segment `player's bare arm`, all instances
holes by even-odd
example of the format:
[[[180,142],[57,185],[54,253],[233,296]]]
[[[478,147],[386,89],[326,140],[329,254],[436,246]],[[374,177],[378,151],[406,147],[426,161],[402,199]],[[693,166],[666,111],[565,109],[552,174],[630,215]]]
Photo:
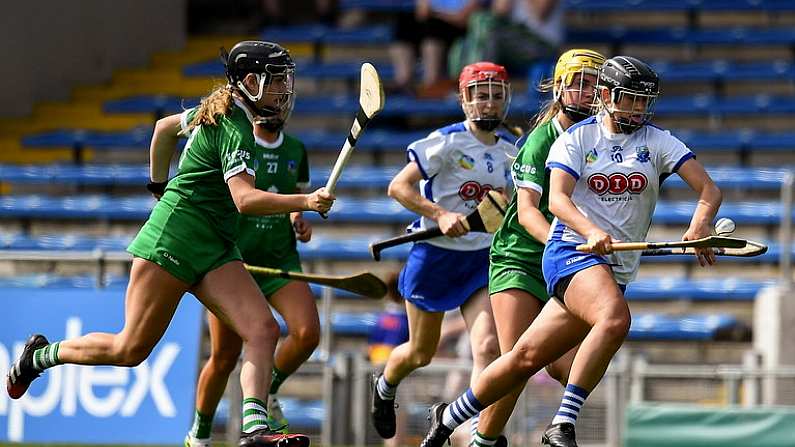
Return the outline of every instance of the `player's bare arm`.
[[[388,188],[388,195],[406,208],[425,217],[432,219],[437,222],[444,235],[451,237],[456,237],[466,234],[468,230],[465,225],[465,216],[459,213],[449,212],[437,204],[423,197],[419,192],[417,185],[422,178],[421,171],[415,162],[410,162],[392,180]]]
[[[538,208],[541,198],[541,194],[533,189],[520,187],[516,189],[518,208],[518,218],[520,223],[532,237],[541,242],[545,242],[549,232],[550,226],[545,217]]]
[[[335,198],[321,188],[309,194],[278,194],[256,189],[254,183],[254,177],[244,172],[229,178],[228,185],[235,205],[240,213],[252,215],[263,215],[284,213],[296,211],[310,211],[325,212],[329,210]]]
[[[600,228],[594,224],[578,210],[571,199],[572,194],[577,180],[568,173],[559,169],[552,169],[550,176],[550,187],[549,210],[565,224],[587,239],[587,244],[592,247],[591,252],[602,255],[611,253],[612,238]]]
[[[152,182],[166,182],[168,179],[170,162],[175,152],[178,141],[180,129],[180,114],[175,114],[160,119],[156,122],[150,146],[150,178]]]
[[[684,240],[693,240],[711,235],[712,224],[722,201],[722,193],[706,172],[702,164],[693,158],[684,162],[678,171],[679,176],[700,196],[689,226],[682,238]],[[701,266],[713,265],[716,259],[712,249],[696,249],[695,252]]]

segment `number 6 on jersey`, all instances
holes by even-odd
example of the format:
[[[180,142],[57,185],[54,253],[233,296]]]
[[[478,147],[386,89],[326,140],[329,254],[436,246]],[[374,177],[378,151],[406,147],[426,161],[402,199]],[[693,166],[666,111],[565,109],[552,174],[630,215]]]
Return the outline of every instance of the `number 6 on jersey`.
[[[325,188],[329,193],[334,194],[337,182],[343,170],[349,159],[359,137],[371,119],[383,109],[385,101],[383,87],[379,76],[374,66],[369,63],[364,63],[361,68],[359,107],[355,120],[327,181]],[[328,214],[320,214],[325,218]]]

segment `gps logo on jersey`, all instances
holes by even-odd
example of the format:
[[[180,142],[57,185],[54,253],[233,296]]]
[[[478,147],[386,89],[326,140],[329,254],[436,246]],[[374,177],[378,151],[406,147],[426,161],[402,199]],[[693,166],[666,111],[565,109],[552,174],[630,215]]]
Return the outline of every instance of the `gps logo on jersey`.
[[[459,197],[465,201],[477,200],[479,203],[487,193],[492,190],[496,190],[503,193],[503,188],[495,188],[489,184],[482,185],[475,181],[468,181],[460,186],[458,193]]]
[[[626,192],[633,194],[639,194],[643,192],[648,185],[648,180],[646,176],[639,172],[634,172],[628,175],[621,173],[615,173],[608,175],[600,173],[593,174],[587,178],[589,189],[599,195],[603,195],[607,193],[614,195],[620,195]]]

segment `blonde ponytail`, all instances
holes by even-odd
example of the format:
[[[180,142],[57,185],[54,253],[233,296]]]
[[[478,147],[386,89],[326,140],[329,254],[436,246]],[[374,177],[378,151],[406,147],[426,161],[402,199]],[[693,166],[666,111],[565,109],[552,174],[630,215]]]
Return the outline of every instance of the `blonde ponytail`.
[[[546,101],[543,105],[540,111],[536,114],[532,120],[532,129],[547,122],[554,118],[562,109],[561,104],[558,98],[553,97],[553,99]],[[538,92],[545,93],[554,92],[554,86],[553,79],[546,79],[541,82],[537,88]]]
[[[208,95],[202,99],[193,120],[189,124],[184,133],[189,133],[194,128],[199,125],[217,125],[217,116],[222,115],[226,115],[229,111],[233,102],[232,87],[228,85],[224,85],[216,88]]]

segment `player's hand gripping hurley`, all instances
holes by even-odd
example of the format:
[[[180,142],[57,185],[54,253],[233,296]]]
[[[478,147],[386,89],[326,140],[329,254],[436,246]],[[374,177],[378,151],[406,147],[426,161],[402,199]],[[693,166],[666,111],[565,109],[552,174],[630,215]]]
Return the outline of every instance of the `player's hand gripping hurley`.
[[[361,67],[359,109],[350,131],[326,183],[325,190],[331,194],[335,194],[336,184],[341,174],[350,157],[359,137],[371,119],[383,109],[385,100],[383,88],[380,78],[374,66],[369,63],[364,63]],[[322,217],[326,218],[329,212],[321,213]]]
[[[481,201],[476,210],[466,216],[465,225],[468,231],[473,231],[490,233],[494,233],[501,225],[507,206],[507,202],[504,197],[500,192],[493,190],[487,193]],[[429,239],[440,236],[443,234],[439,227],[432,228],[403,235],[370,244],[370,251],[374,260],[380,261],[380,254],[383,249],[399,245],[410,242],[415,242]]]

